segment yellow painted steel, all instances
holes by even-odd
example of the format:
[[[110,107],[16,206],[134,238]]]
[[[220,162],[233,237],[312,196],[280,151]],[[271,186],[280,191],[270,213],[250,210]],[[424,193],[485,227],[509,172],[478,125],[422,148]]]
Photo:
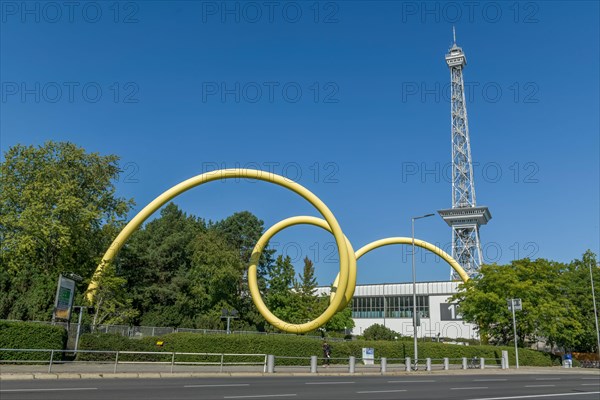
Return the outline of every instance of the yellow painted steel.
[[[354,253],[352,253],[352,246],[347,237],[346,239],[348,246],[349,257],[351,261],[350,270],[350,278],[346,287],[340,285],[340,275],[338,274],[333,283],[330,299],[331,304],[335,301],[337,293],[344,293],[343,300],[338,309],[339,312],[346,307],[354,295],[354,291],[356,287],[356,261],[367,253],[380,247],[396,244],[403,244],[412,245],[412,238],[406,237],[391,237],[389,238],[377,240],[362,247]],[[277,223],[267,230],[259,240],[255,248],[256,255],[254,263],[257,263],[261,253],[260,249],[265,247],[273,236],[282,230],[291,226],[302,224],[314,225],[331,232],[329,226],[326,221],[320,218],[309,216],[297,216],[284,219]],[[415,246],[428,250],[437,255],[449,264],[456,272],[465,283],[470,277],[455,259],[447,253],[438,247],[423,240],[415,239]],[[252,299],[259,310],[266,310],[266,313],[260,312],[266,320],[273,325],[278,327],[282,322],[267,309],[263,302],[258,288],[258,284],[250,285],[250,293],[252,293]],[[256,265],[253,270],[248,272],[249,281],[251,275],[254,274],[253,281],[256,282]]]
[[[256,266],[260,258],[262,251],[274,235],[284,229],[295,225],[306,224],[317,226],[330,232],[332,231],[326,220],[312,216],[295,216],[283,220],[270,227],[261,237],[258,241],[253,251],[248,272],[249,289],[252,295],[252,300],[266,320],[274,326],[279,328],[287,323],[282,321],[270,312],[263,302],[257,283],[257,270]],[[337,308],[337,312],[343,310],[351,300],[356,286],[356,260],[353,248],[349,240],[344,236],[346,241],[349,264],[349,277],[347,285],[343,286],[340,282],[340,275],[339,273],[333,286],[333,291],[339,290],[338,294],[343,292],[342,301]],[[326,320],[316,325],[320,321],[315,320],[308,323],[312,325],[312,331],[328,321]],[[330,303],[339,303],[339,297],[337,301],[332,297]]]
[[[412,238],[402,237],[392,237],[371,242],[355,252],[350,242],[343,233],[334,215],[324,203],[310,191],[299,184],[279,175],[265,171],[249,169],[226,169],[209,172],[193,177],[174,186],[160,195],[137,214],[124,228],[110,246],[96,270],[87,292],[87,300],[93,301],[98,281],[106,265],[112,261],[120,249],[133,233],[148,218],[161,207],[178,195],[190,189],[212,181],[237,178],[250,178],[276,184],[294,192],[310,202],[325,219],[309,216],[297,216],[288,218],[277,223],[267,230],[256,243],[251,256],[248,272],[248,283],[254,304],[266,320],[280,330],[292,333],[303,333],[312,331],[323,325],[349,304],[355,291],[357,275],[356,266],[358,259],[370,251],[380,247],[395,244],[412,244]],[[321,315],[312,321],[301,324],[292,324],[281,320],[271,313],[264,303],[258,287],[257,266],[262,252],[272,237],[283,229],[300,224],[310,224],[332,232],[336,242],[340,259],[340,270],[334,282],[329,305]],[[458,274],[465,283],[469,279],[468,275],[452,257],[439,248],[425,241],[414,239],[414,245],[430,251],[444,259]]]
[[[299,184],[279,175],[264,171],[249,169],[225,169],[205,173],[186,180],[172,187],[160,195],[137,214],[122,230],[106,252],[101,262],[96,269],[92,280],[88,287],[87,298],[91,303],[97,288],[97,281],[106,265],[112,261],[120,249],[137,228],[141,226],[143,222],[162,206],[178,195],[190,189],[212,181],[237,178],[248,178],[273,183],[293,191],[308,201],[317,209],[327,222],[336,241],[340,258],[340,287],[345,288],[348,284],[351,260],[354,257],[349,257],[347,241],[334,215],[324,203],[310,191]],[[318,318],[308,323],[298,325],[290,324],[283,324],[277,328],[288,332],[299,333],[308,332],[325,323],[336,313],[343,300],[341,296],[336,298]],[[254,282],[249,278],[249,284],[257,287],[256,272],[253,272]],[[257,306],[262,314],[269,312],[263,304]]]
[[[455,259],[438,247],[423,240],[415,239],[414,242],[415,246],[428,250],[437,255],[448,263],[457,273],[461,278],[464,283],[470,278],[466,272]],[[400,244],[412,245],[412,238],[408,237],[391,237],[389,238],[381,239],[370,243],[357,250],[355,254],[357,260],[367,253],[377,248],[389,245]]]

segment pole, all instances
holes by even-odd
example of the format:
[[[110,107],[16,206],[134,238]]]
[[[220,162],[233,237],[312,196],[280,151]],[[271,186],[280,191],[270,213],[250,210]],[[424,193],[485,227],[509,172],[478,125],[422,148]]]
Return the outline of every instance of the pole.
[[[412,268],[413,290],[413,325],[414,363],[415,371],[418,367],[418,360],[417,331],[416,296],[416,279],[415,256],[415,220],[418,219],[430,217],[435,214],[427,214],[420,216],[411,218],[412,236]]]
[[[516,365],[515,363],[517,370],[519,367],[518,351],[517,340],[517,335],[516,324],[515,311],[514,298],[511,298],[511,304],[513,323],[514,335],[515,349]]]
[[[597,338],[597,344],[598,348],[597,349],[599,357],[599,361],[600,359],[600,333],[596,303],[595,297],[594,284],[592,269],[592,264],[590,261],[589,265],[590,275],[592,294],[593,306],[595,321],[596,330]]]
[[[230,334],[230,323],[231,317],[229,316],[225,317],[227,318],[227,334]]]
[[[77,352],[80,335],[81,328],[82,318],[83,311],[81,306],[79,306],[79,310],[78,323],[76,335],[75,345],[74,348],[75,352]]]
[[[413,334],[414,356],[414,361],[415,371],[418,366],[418,356],[417,333],[416,306],[416,280],[415,257],[415,227],[415,219],[414,217],[411,219],[412,223],[412,268],[413,290]]]

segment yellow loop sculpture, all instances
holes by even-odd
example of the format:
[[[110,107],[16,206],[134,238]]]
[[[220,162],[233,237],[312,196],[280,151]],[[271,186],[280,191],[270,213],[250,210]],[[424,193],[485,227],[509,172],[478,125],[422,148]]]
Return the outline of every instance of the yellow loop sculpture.
[[[226,179],[243,178],[255,179],[275,184],[290,190],[304,198],[317,209],[324,219],[310,216],[296,216],[281,221],[267,230],[258,241],[252,253],[248,273],[248,282],[253,301],[259,311],[267,321],[282,331],[293,333],[304,333],[312,331],[325,324],[339,311],[346,307],[351,300],[356,286],[356,265],[359,258],[368,252],[379,247],[394,244],[411,244],[413,239],[404,237],[394,237],[380,240],[367,244],[355,253],[350,242],[345,236],[334,215],[324,203],[310,191],[299,184],[279,175],[265,171],[249,169],[224,169],[209,172],[193,177],[174,186],[163,193],[141,210],[124,228],[110,246],[96,270],[87,291],[87,300],[92,302],[101,276],[106,265],[110,263],[124,244],[138,227],[158,209],[180,194],[190,189],[209,182]],[[335,280],[329,305],[323,313],[314,320],[301,324],[293,324],[281,320],[271,313],[263,302],[258,286],[257,275],[257,266],[262,252],[270,239],[281,230],[297,224],[309,224],[317,226],[332,233],[336,242],[340,259],[340,270]],[[415,239],[415,245],[433,252],[449,263],[464,281],[468,281],[468,275],[452,257],[437,247],[421,240]]]
[[[257,264],[263,250],[273,236],[285,228],[300,224],[308,224],[316,226],[331,232],[327,221],[313,216],[295,216],[280,221],[267,230],[258,241],[253,251],[248,272],[249,289],[254,303],[265,319],[274,326],[282,330],[287,331],[288,324],[282,321],[270,312],[262,300],[257,281]],[[377,248],[389,245],[400,244],[412,245],[412,237],[391,237],[372,242],[364,246],[354,253],[350,242],[346,238],[350,261],[350,275],[348,284],[345,288],[340,284],[341,278],[339,273],[332,286],[332,291],[329,303],[336,301],[336,297],[344,297],[338,309],[340,311],[347,306],[351,300],[355,289],[357,273],[356,268],[357,260],[369,252]],[[414,239],[415,246],[426,249],[437,255],[448,263],[458,274],[465,283],[469,279],[468,274],[451,256],[436,246],[422,240]],[[316,319],[308,324],[317,323]],[[341,292],[344,295],[338,296]]]

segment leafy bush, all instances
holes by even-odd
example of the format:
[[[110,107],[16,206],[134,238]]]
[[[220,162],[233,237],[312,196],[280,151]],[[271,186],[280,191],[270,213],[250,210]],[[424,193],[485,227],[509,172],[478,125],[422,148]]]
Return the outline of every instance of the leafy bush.
[[[301,336],[281,335],[208,335],[193,333],[175,333],[157,337],[147,337],[140,339],[133,339],[111,334],[84,334],[80,341],[80,349],[96,350],[145,351],[240,354],[271,354],[282,357],[308,357],[315,355],[322,357],[321,341]],[[413,357],[413,347],[411,341],[376,341],[357,340],[331,343],[333,362],[345,363],[349,355],[361,359],[363,347],[374,347],[376,358],[384,357],[402,362],[407,357]],[[509,351],[509,363],[514,366],[514,347],[482,346],[464,346],[427,342],[418,344],[419,355],[422,360],[426,358],[439,359],[446,357],[453,359],[453,363],[459,363],[461,358],[483,357],[489,360],[501,358],[501,350]],[[560,364],[560,357],[529,349],[519,349],[520,366],[548,366]],[[143,361],[158,360],[156,355],[123,355],[118,359]],[[308,365],[307,359],[277,359],[277,365]],[[78,360],[99,359],[97,354],[89,354],[79,353]],[[257,358],[248,356],[244,358],[236,357],[235,361],[256,362]],[[193,361],[215,361],[210,357],[198,358],[194,356]],[[192,360],[191,356],[177,356],[177,361]],[[114,359],[114,355],[105,354],[106,359]],[[157,341],[165,342],[161,347],[156,346]],[[160,361],[170,360],[166,354]]]
[[[61,350],[65,349],[67,338],[67,332],[63,327],[29,322],[18,322],[0,321],[0,348],[9,349],[38,349]],[[20,352],[0,351],[0,360],[50,360],[50,352]],[[54,355],[54,359],[62,359],[62,353]]]
[[[363,335],[364,340],[394,340],[400,338],[401,334],[390,329],[380,324],[374,324],[364,330]]]

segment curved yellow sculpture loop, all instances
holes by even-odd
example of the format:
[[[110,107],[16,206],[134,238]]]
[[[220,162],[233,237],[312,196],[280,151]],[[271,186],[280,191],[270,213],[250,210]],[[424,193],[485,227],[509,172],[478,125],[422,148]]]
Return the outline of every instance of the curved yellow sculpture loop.
[[[349,279],[351,258],[348,253],[348,243],[334,215],[324,203],[310,191],[299,184],[279,175],[260,170],[246,169],[225,169],[205,173],[194,177],[180,183],[164,192],[138,213],[122,230],[106,252],[101,262],[96,269],[94,277],[88,287],[87,298],[91,303],[97,288],[97,280],[102,274],[104,267],[113,260],[120,249],[137,228],[149,217],[162,206],[178,195],[190,189],[212,181],[236,178],[248,178],[273,183],[293,191],[311,203],[325,219],[336,241],[340,258],[340,287],[346,288]],[[344,298],[340,297],[332,302],[320,317],[312,322],[299,325],[289,324],[279,327],[283,331],[298,333],[307,332],[315,329],[315,325],[319,326],[329,320],[335,314]],[[263,304],[264,310],[259,309],[263,314],[267,311]],[[252,283],[256,286],[256,280]]]
[[[263,302],[257,283],[257,266],[262,250],[273,236],[285,228],[300,224],[308,224],[316,226],[331,232],[326,220],[311,216],[296,216],[282,220],[271,227],[262,235],[254,249],[250,267],[248,273],[249,287],[254,303],[267,321],[282,330],[286,330],[286,324],[271,313]],[[340,273],[333,283],[330,303],[338,303],[340,297],[344,298],[339,306],[338,311],[342,310],[350,301],[354,293],[356,281],[356,261],[367,253],[377,248],[389,245],[400,244],[412,245],[412,237],[391,237],[371,242],[352,254],[352,246],[346,237],[351,264],[350,269],[350,276],[347,287],[342,286]],[[426,249],[437,255],[444,260],[454,269],[464,282],[469,279],[468,275],[460,265],[448,254],[438,247],[423,240],[414,239],[415,246]],[[320,326],[320,318],[303,325],[312,324],[313,330]],[[344,296],[336,296],[341,292]]]
[[[205,173],[182,182],[164,192],[138,213],[122,230],[106,252],[101,262],[96,269],[92,280],[88,287],[87,298],[90,302],[93,300],[97,286],[97,279],[101,276],[106,265],[111,262],[120,249],[138,227],[150,216],[174,197],[190,189],[212,181],[236,178],[248,178],[273,183],[293,191],[308,201],[320,212],[324,219],[310,216],[298,216],[285,219],[268,229],[261,237],[253,249],[248,272],[248,283],[254,304],[269,323],[284,331],[294,333],[305,333],[316,329],[332,318],[336,313],[346,307],[354,294],[356,283],[356,265],[359,258],[370,251],[383,246],[395,244],[412,244],[412,238],[394,237],[378,240],[364,246],[355,253],[350,242],[343,233],[334,215],[322,201],[310,191],[299,184],[279,175],[260,170],[246,169],[225,169]],[[281,320],[272,314],[263,301],[258,287],[257,274],[257,266],[262,252],[270,239],[281,230],[297,224],[311,224],[322,228],[332,233],[336,241],[340,260],[340,270],[334,282],[329,307],[318,317],[312,321],[301,324],[292,324]],[[414,245],[430,251],[444,259],[459,275],[464,282],[469,279],[468,275],[452,257],[434,245],[415,238]]]
[[[300,333],[314,330],[327,322],[329,318],[325,320],[322,315],[316,319],[301,325],[290,324],[281,320],[277,317],[267,308],[262,299],[258,285],[257,278],[257,267],[262,251],[274,235],[284,229],[295,225],[304,224],[314,225],[331,232],[331,229],[326,220],[311,216],[295,216],[283,220],[270,227],[259,239],[253,251],[248,272],[248,279],[249,289],[252,295],[252,299],[257,308],[269,323],[278,328],[285,331],[301,329]],[[339,285],[341,271],[334,286],[344,295],[336,298],[331,298],[330,304],[339,304],[336,311],[340,311],[344,309],[352,298],[356,284],[356,260],[352,246],[348,239],[344,236],[347,247],[347,257],[349,261],[349,278],[345,287],[341,281]]]
[[[423,240],[415,239],[414,242],[415,246],[428,250],[437,255],[448,263],[458,274],[461,278],[463,282],[469,281],[469,277],[465,270],[461,267],[455,259],[438,247]],[[389,238],[381,239],[370,243],[357,250],[355,254],[357,260],[370,251],[380,247],[396,244],[403,244],[412,245],[412,238],[408,237],[391,237]]]

